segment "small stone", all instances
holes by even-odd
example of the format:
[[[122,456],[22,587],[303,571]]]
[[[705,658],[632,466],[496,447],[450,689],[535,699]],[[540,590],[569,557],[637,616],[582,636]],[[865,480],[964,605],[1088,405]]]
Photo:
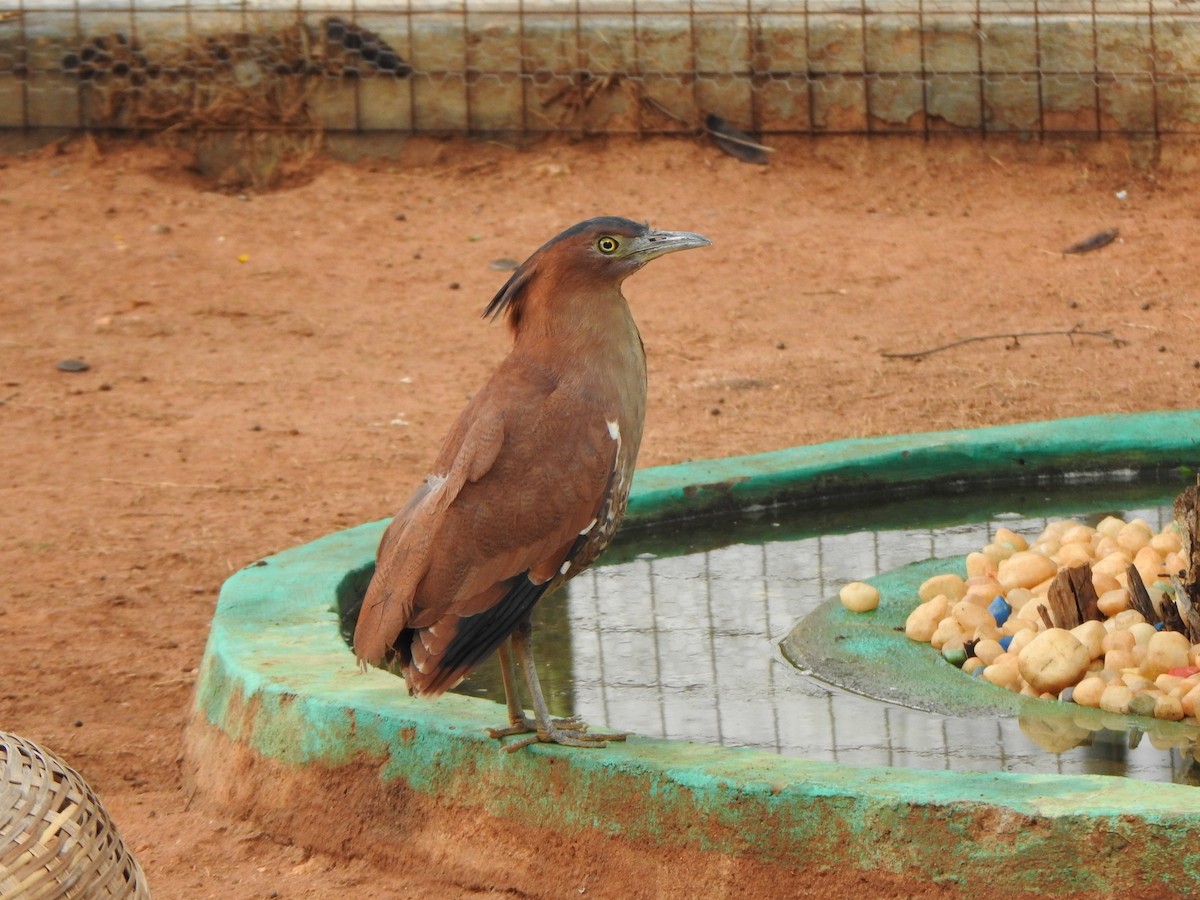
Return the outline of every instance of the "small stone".
[[[1153,714],[1155,718],[1173,721],[1178,721],[1184,717],[1182,705],[1180,698],[1166,694],[1160,694],[1155,699]]]
[[[929,643],[940,621],[948,615],[950,603],[944,595],[940,595],[927,602],[919,604],[907,617],[905,627],[905,633],[910,639],[922,642]]]
[[[460,283],[456,281],[451,281],[448,286],[450,290],[457,290],[461,287]]]
[[[1111,683],[1105,687],[1099,702],[1099,708],[1107,712],[1121,714],[1128,714],[1130,705],[1133,699],[1132,691],[1123,684]]]
[[[839,592],[839,600],[846,609],[852,612],[859,613],[867,612],[875,609],[879,606],[880,596],[878,589],[864,582],[852,582],[843,586]]]
[[[1153,695],[1143,693],[1133,696],[1129,704],[1129,711],[1131,715],[1146,716],[1153,716],[1156,705],[1156,699]]]
[[[65,359],[60,361],[56,365],[56,369],[63,372],[74,373],[78,373],[85,372],[90,370],[90,365],[82,360],[78,359]]]
[[[149,231],[154,234],[161,235],[165,235],[171,233],[171,226],[164,224],[157,224],[150,227]]]
[[[397,221],[406,221],[407,219],[406,213],[402,212],[396,212],[393,218]]]
[[[1087,676],[1072,689],[1071,700],[1078,705],[1098,708],[1101,696],[1108,684],[1103,679],[1097,676]]]
[[[1000,627],[1004,625],[1012,611],[1012,607],[1007,602],[1002,595],[997,595],[988,606],[987,610],[993,617],[997,626]]]
[[[1072,634],[1064,629],[1051,628],[1037,635],[1021,650],[1018,659],[1018,667],[1021,675],[1037,693],[1051,692],[1056,694],[1067,686],[1077,683],[1087,670],[1091,660],[1087,648]]]
[[[489,268],[493,270],[504,271],[512,271],[517,269],[520,265],[518,261],[511,258],[505,257],[494,260],[489,263]]]
[[[1141,674],[1145,677],[1152,679],[1161,674],[1184,669],[1190,666],[1189,657],[1191,646],[1187,638],[1178,632],[1162,631],[1153,634],[1147,642],[1146,657],[1140,669]]]
[[[997,579],[1006,591],[1013,588],[1032,588],[1056,574],[1058,566],[1051,558],[1035,551],[1018,551],[998,564]]]
[[[966,661],[967,655],[964,646],[960,640],[952,642],[949,642],[943,646],[942,651],[943,656],[946,661],[955,666],[961,668]]]
[[[1005,650],[1001,643],[993,639],[983,639],[976,642],[972,650],[973,656],[988,665],[992,664]]]
[[[918,590],[918,595],[923,602],[927,602],[937,596],[943,595],[952,601],[960,600],[966,592],[965,582],[962,577],[952,573],[936,575],[924,581]]]

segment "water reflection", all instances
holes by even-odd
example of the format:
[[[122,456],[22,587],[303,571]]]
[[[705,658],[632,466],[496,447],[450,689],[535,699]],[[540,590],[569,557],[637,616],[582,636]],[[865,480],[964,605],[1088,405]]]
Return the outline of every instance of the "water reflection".
[[[1098,504],[1094,487],[1088,501],[1040,492],[993,498],[987,516],[973,512],[983,524],[941,524],[962,520],[962,512],[938,499],[934,519],[907,503],[899,518],[923,527],[884,527],[835,533],[838,514],[777,513],[708,525],[710,529],[663,537],[652,547],[644,535],[630,534],[615,563],[595,568],[540,605],[536,615],[535,645],[552,710],[645,735],[768,750],[787,755],[859,765],[1031,773],[1090,773],[1193,782],[1194,764],[1190,749],[1156,747],[1140,734],[1079,728],[1079,733],[1047,734],[1046,725],[1009,719],[947,717],[875,701],[828,687],[797,671],[781,657],[776,644],[794,624],[845,584],[927,558],[963,555],[989,542],[1001,525],[1030,536],[1089,502],[1092,513],[1072,516],[1091,523],[1111,514],[1142,518],[1159,528],[1169,520],[1173,489],[1160,486]],[[499,676],[493,662],[476,673],[459,690],[502,700]],[[748,542],[717,546],[730,535],[749,536]],[[877,507],[870,512],[876,522],[885,517]]]

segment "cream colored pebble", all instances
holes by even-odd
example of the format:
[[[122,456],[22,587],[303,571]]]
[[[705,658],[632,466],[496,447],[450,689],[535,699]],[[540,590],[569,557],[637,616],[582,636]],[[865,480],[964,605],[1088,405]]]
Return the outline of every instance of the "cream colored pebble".
[[[994,577],[996,573],[996,564],[983,553],[978,551],[968,554],[966,561],[966,568],[969,578],[976,577]]]
[[[1143,646],[1147,644],[1153,636],[1158,633],[1154,626],[1144,621],[1130,625],[1128,631],[1134,636],[1135,646]]]
[[[1006,600],[1014,610],[1020,610],[1033,596],[1031,591],[1025,588],[1013,588],[1004,594]]]
[[[1104,656],[1104,665],[1105,669],[1118,672],[1123,669],[1132,668],[1136,665],[1134,656],[1132,650],[1118,649],[1114,649],[1106,652]]]
[[[1173,669],[1188,666],[1191,646],[1186,636],[1177,632],[1170,631],[1154,632],[1148,641],[1146,655],[1140,670],[1143,675],[1152,679]],[[1136,629],[1144,626],[1135,626]]]
[[[1032,640],[1036,637],[1039,632],[1035,629],[1027,627],[1015,633],[1008,649],[1009,654],[1018,655],[1024,647]]]
[[[1058,567],[1052,559],[1042,554],[1031,551],[1021,551],[1015,553],[999,565],[997,579],[1006,590],[1019,587],[1031,589],[1055,575]]]
[[[1023,551],[1028,549],[1028,544],[1025,538],[1021,535],[1007,528],[1002,527],[997,530],[994,538],[995,542],[1008,545],[1012,547],[1017,551]]]
[[[867,612],[877,608],[880,601],[880,594],[877,588],[864,582],[852,582],[843,586],[839,592],[839,600],[848,611],[859,613]]]
[[[1124,550],[1118,550],[1102,557],[1092,565],[1093,574],[1108,575],[1120,581],[1132,560],[1132,555]]]
[[[1200,702],[1200,684],[1194,686],[1180,697],[1181,707],[1185,716],[1197,716],[1197,703]]]
[[[1093,558],[1091,543],[1081,542],[1073,542],[1062,546],[1054,558],[1060,567],[1068,567],[1084,563],[1090,563]]]
[[[992,664],[1001,654],[1005,652],[998,641],[990,639],[984,639],[979,641],[975,644],[974,651],[974,657],[980,660],[986,665]]]
[[[1153,534],[1152,530],[1142,520],[1135,520],[1122,527],[1116,536],[1117,544],[1130,553],[1135,553],[1144,546],[1148,544]]]
[[[977,656],[973,656],[968,658],[963,664],[962,669],[966,674],[972,674],[978,669],[984,668],[987,664]]]
[[[1089,676],[1081,680],[1072,693],[1072,699],[1078,705],[1098,708],[1101,696],[1108,684],[1101,677]]]
[[[934,649],[941,651],[948,641],[956,637],[961,639],[964,635],[964,631],[957,621],[953,616],[947,616],[941,620],[931,637],[929,642]]]
[[[1087,669],[1091,659],[1087,648],[1068,630],[1057,628],[1051,628],[1037,635],[1019,652],[1018,665],[1021,676],[1037,693],[1046,692],[1056,693],[1067,686],[1076,684]]]
[[[1167,554],[1178,553],[1182,550],[1182,540],[1179,532],[1171,526],[1162,532],[1151,537],[1148,545],[1165,557]]]
[[[993,640],[998,642],[1000,638],[1004,636],[1004,632],[993,624],[989,624],[985,622],[974,629],[972,636],[974,640]]]
[[[999,565],[1013,555],[1015,551],[1010,545],[993,542],[982,548],[981,553],[998,569]]]
[[[1095,529],[1082,524],[1075,524],[1063,532],[1060,538],[1060,543],[1064,545],[1075,543],[1091,544],[1092,538],[1095,533]]]
[[[1165,694],[1157,696],[1153,713],[1154,717],[1160,719],[1175,721],[1181,720],[1184,716],[1182,704],[1179,698]]]
[[[933,576],[922,583],[917,593],[924,603],[939,595],[945,595],[952,603],[962,598],[965,592],[965,580],[960,576],[953,573],[946,573]]]
[[[950,605],[948,598],[942,594],[927,602],[919,604],[907,617],[905,627],[905,633],[910,639],[928,643],[941,620],[948,614]]]
[[[995,628],[995,620],[991,613],[984,607],[970,600],[964,599],[954,604],[951,610],[951,615],[959,624],[963,633],[972,633],[977,628],[985,624]]]
[[[1105,652],[1116,649],[1128,651],[1131,651],[1136,642],[1133,634],[1127,629],[1118,629],[1120,630],[1107,631],[1102,641],[1101,650]]]
[[[1099,596],[1097,604],[1099,611],[1105,616],[1110,618],[1130,608],[1130,595],[1125,588],[1117,587],[1116,589],[1106,591]]]
[[[983,671],[982,677],[988,682],[1011,691],[1019,691],[1021,687],[1021,677],[1015,664],[996,663],[988,666]]]
[[[1144,617],[1138,610],[1130,609],[1120,613],[1111,620],[1115,629],[1127,629],[1136,624],[1146,622]]]
[[[1096,525],[1096,531],[1101,534],[1115,538],[1120,531],[1126,524],[1124,520],[1114,516],[1108,516]]]
[[[1108,712],[1126,715],[1129,711],[1129,705],[1133,698],[1133,692],[1123,684],[1114,683],[1107,685],[1100,698],[1099,708]]]
[[[1094,620],[1090,620],[1070,629],[1070,633],[1076,637],[1087,649],[1090,661],[1103,655],[1102,644],[1108,633],[1101,622]]]

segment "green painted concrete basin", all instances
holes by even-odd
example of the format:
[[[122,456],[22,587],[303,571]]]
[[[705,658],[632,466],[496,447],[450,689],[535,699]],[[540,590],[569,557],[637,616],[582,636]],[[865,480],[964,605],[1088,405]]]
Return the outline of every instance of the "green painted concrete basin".
[[[369,571],[381,524],[372,522],[268,558],[233,575],[221,592],[201,670],[187,739],[186,776],[193,790],[283,832],[304,825],[304,841],[327,852],[349,852],[345,819],[382,816],[370,829],[374,850],[420,841],[405,810],[430,809],[555,835],[564,842],[599,833],[626,850],[671,860],[684,853],[744,862],[788,872],[835,866],[873,876],[883,873],[951,885],[986,884],[990,890],[1052,896],[1123,892],[1139,897],[1200,893],[1200,797],[1191,786],[1085,775],[1027,775],[851,766],[637,736],[599,752],[540,746],[509,755],[483,734],[502,717],[502,708],[481,699],[449,695],[434,703],[410,700],[392,675],[358,670],[340,631],[339,609]],[[631,508],[630,530],[775,504],[869,503],[906,494],[970,492],[976,486],[1128,477],[1134,472],[1165,472],[1200,464],[1200,410],[1129,416],[1108,416],[956,432],[862,440],[638,472]]]

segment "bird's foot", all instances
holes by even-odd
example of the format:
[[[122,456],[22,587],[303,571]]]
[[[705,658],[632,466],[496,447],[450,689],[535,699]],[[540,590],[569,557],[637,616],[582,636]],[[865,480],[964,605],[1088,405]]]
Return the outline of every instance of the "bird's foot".
[[[536,734],[538,729],[535,722],[522,715],[518,718],[510,719],[510,723],[507,727],[486,729],[489,736],[496,739],[523,734]],[[550,723],[553,728],[562,731],[586,732],[588,726],[577,715],[563,718],[551,718]]]
[[[574,717],[564,720],[552,720],[550,729],[544,730],[531,728],[527,736],[504,747],[505,752],[512,752],[536,743],[552,743],[564,746],[584,748],[604,748],[609,742],[626,741],[628,733],[589,733],[587,724]]]

